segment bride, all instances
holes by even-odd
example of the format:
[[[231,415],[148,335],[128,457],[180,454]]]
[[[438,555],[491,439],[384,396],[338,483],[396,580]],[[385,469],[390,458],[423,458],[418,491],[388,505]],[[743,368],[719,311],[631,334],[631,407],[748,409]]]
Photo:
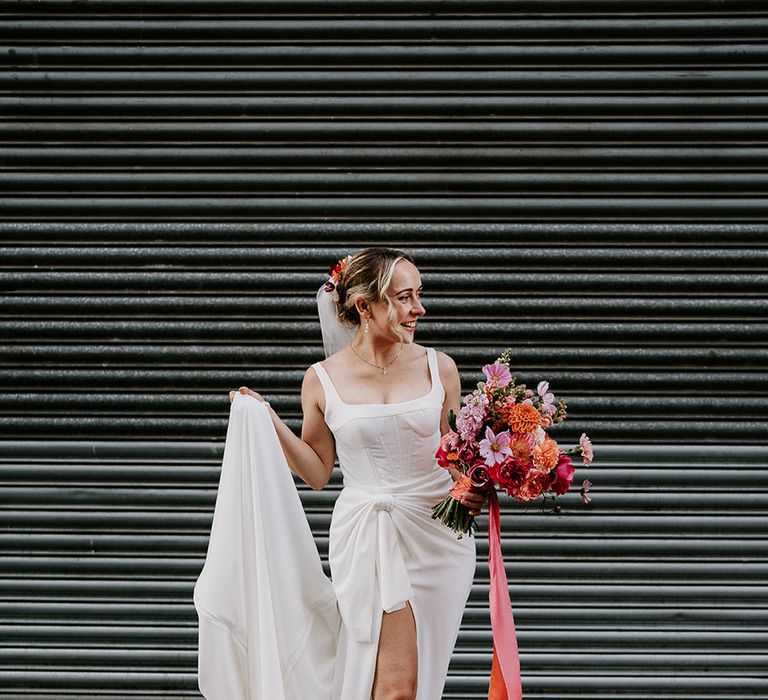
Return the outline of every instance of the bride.
[[[434,456],[442,434],[448,432],[447,411],[459,412],[461,387],[458,369],[449,355],[414,342],[424,311],[420,273],[410,255],[392,248],[368,248],[338,262],[325,286],[317,293],[327,358],[308,367],[300,389],[303,418],[301,439],[267,406],[290,469],[312,488],[319,491],[329,482],[337,455],[344,485],[333,510],[329,534],[329,565],[342,622],[334,666],[333,700],[389,699],[440,700],[475,569],[475,543],[472,537],[461,538],[431,517],[431,508],[446,496],[458,475],[439,467]],[[467,492],[460,499],[477,516],[487,498]],[[262,395],[242,386],[239,391],[264,402]]]

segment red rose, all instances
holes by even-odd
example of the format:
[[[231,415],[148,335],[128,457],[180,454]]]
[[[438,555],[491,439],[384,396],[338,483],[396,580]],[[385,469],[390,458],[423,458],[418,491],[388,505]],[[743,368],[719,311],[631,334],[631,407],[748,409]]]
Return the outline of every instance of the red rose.
[[[475,461],[476,453],[476,446],[471,442],[464,442],[459,445],[457,452],[459,460],[465,464],[471,464]]]
[[[467,475],[470,479],[475,490],[484,490],[492,486],[492,481],[488,466],[482,461],[476,461],[468,470]]]
[[[509,459],[504,462],[494,465],[491,470],[491,476],[494,482],[500,487],[508,491],[513,488],[520,486],[525,479],[528,472],[528,467],[514,459]]]
[[[571,459],[565,454],[560,454],[556,467],[550,473],[552,479],[548,487],[550,490],[559,495],[565,494],[570,488],[575,472]]]

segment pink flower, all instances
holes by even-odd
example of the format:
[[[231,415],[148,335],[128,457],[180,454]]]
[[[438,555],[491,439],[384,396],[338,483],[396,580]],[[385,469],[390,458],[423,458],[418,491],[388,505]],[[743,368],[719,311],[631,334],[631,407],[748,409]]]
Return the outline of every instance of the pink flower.
[[[500,363],[486,364],[482,369],[487,379],[486,388],[504,387],[510,384],[511,380],[511,374],[507,365]]]
[[[467,475],[476,489],[486,489],[493,483],[488,468],[484,462],[478,461],[471,466],[467,472]]]
[[[482,417],[478,418],[467,406],[461,408],[457,420],[457,428],[460,438],[465,441],[473,441],[482,427]]]
[[[548,488],[558,495],[566,494],[571,485],[575,471],[571,460],[566,454],[561,454],[556,467],[551,473],[554,476]]]
[[[465,405],[461,407],[457,419],[457,431],[462,440],[469,441],[474,440],[481,428],[485,417],[485,409],[488,404],[488,398],[484,395],[475,396],[472,392],[464,397],[463,401]]]
[[[587,494],[589,487],[593,484],[587,479],[585,479],[582,484],[581,490],[580,491],[582,499],[585,504],[589,504],[591,502],[591,498]]]
[[[489,466],[493,466],[504,461],[506,457],[511,456],[512,452],[510,445],[510,435],[508,431],[503,431],[495,435],[490,427],[487,427],[485,432],[486,438],[481,441],[479,447],[479,452],[485,459],[485,463]]]
[[[458,448],[459,444],[459,438],[458,434],[451,430],[450,430],[442,436],[440,442],[442,447],[447,451],[454,451]]]
[[[593,452],[592,445],[590,440],[585,433],[582,433],[579,440],[579,444],[581,448],[582,454],[582,460],[584,465],[588,466],[592,463],[593,459]]]
[[[537,387],[537,393],[538,393],[542,403],[542,409],[547,413],[555,413],[556,408],[553,402],[555,398],[553,393],[549,392],[549,385],[547,381],[540,381]]]

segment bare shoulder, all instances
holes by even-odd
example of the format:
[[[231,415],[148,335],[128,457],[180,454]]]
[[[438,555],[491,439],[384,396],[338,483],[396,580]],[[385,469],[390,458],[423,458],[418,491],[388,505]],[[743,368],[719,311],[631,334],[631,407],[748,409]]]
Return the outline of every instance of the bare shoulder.
[[[309,366],[305,371],[302,382],[302,388],[306,387],[309,388],[313,386],[320,386],[320,380],[314,366]]]
[[[443,351],[436,350],[436,354],[440,378],[446,391],[446,395],[455,395],[461,393],[461,381],[458,368],[452,357]]]
[[[301,391],[302,404],[315,404],[322,409],[324,408],[324,397],[320,379],[314,367],[310,365],[305,372],[302,380]]]
[[[458,369],[456,364],[452,357],[443,351],[436,350],[436,354],[438,363],[438,368],[440,372],[441,376],[449,377],[454,375],[457,376],[459,375]]]

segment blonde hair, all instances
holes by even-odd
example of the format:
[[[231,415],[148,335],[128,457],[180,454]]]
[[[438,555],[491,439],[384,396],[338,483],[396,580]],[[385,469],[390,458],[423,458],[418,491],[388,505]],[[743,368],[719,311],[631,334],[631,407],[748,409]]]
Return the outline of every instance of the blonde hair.
[[[396,311],[392,299],[385,293],[391,282],[396,264],[403,259],[415,264],[411,256],[403,251],[391,248],[371,247],[354,254],[341,274],[337,288],[339,300],[335,303],[338,320],[348,326],[360,325],[361,319],[354,302],[356,296],[361,296],[370,303],[383,302],[387,305],[387,317],[392,330],[399,334]]]

